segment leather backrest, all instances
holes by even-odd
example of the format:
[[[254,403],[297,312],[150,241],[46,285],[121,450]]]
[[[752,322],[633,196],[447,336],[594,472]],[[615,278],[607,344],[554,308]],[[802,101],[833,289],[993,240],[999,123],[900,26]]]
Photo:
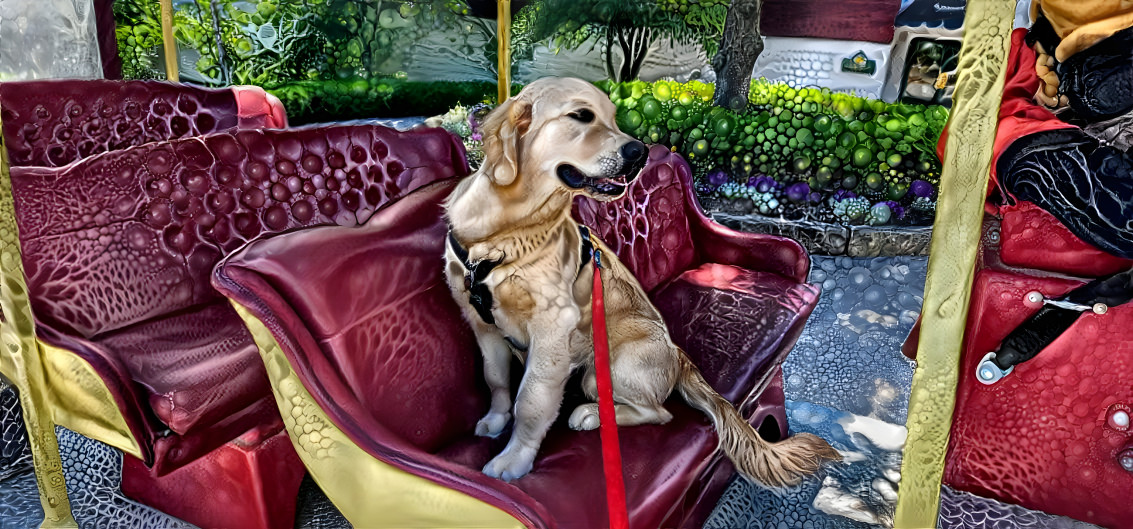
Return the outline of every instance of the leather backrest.
[[[649,152],[649,161],[637,179],[631,183],[624,196],[616,201],[603,202],[581,197],[574,203],[574,216],[615,252],[620,260],[639,280],[647,293],[691,268],[697,257],[689,223],[686,187],[691,185],[690,171],[686,163],[679,157],[661,146],[653,146]]]
[[[1087,277],[1101,277],[1133,268],[1133,260],[1123,259],[1103,251],[1079,239],[1051,214],[1032,203],[1021,201],[1014,205],[1001,207],[1000,256],[1004,263],[1013,266]]]
[[[0,83],[0,107],[2,111],[3,131],[13,167],[26,166],[59,167],[96,154],[156,142],[237,129],[239,124],[237,99],[232,89],[211,89],[154,81],[58,80],[39,80]]]
[[[462,145],[442,129],[401,132],[374,125],[275,131],[242,131],[157,143],[105,153],[62,168],[14,167],[11,174],[24,263],[33,310],[39,320],[60,330],[88,337],[176,311],[215,298],[208,276],[220,258],[260,234],[319,224],[357,225],[385,203],[429,182],[469,172]]]

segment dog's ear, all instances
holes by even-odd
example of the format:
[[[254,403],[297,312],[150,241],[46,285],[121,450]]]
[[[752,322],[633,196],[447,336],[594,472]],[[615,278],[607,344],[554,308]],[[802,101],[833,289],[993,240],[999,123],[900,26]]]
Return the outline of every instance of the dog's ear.
[[[483,135],[485,172],[496,185],[505,186],[510,185],[515,179],[519,170],[519,152],[521,139],[527,131],[532,119],[532,104],[528,101],[511,98],[497,108],[487,116],[481,126]]]

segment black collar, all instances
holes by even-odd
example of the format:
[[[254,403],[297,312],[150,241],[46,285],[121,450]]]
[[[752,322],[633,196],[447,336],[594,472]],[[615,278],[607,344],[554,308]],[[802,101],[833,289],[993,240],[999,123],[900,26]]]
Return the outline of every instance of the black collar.
[[[484,322],[488,324],[495,324],[491,310],[493,301],[490,289],[484,283],[491,271],[502,263],[503,257],[496,260],[480,260],[474,263],[469,261],[469,252],[456,238],[450,225],[448,232],[448,242],[452,249],[467,271],[464,278],[464,283],[469,292],[470,303]],[[589,229],[583,225],[578,225],[581,237],[580,260],[579,274],[590,261],[593,254],[593,246]]]

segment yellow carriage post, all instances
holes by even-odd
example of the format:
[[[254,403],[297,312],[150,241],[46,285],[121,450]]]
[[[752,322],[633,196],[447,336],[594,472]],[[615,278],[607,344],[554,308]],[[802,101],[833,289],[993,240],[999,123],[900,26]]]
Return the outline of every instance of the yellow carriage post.
[[[922,323],[908,410],[908,436],[904,448],[895,522],[896,529],[928,529],[936,527],[940,502],[940,490],[955,401],[959,366],[979,241],[994,141],[1016,4],[1014,0],[968,2],[965,18],[965,34],[959,58],[958,74],[949,134],[945,150],[936,218],[934,222],[922,312]]]
[[[77,527],[69,502],[48,391],[48,384],[43,353],[36,340],[34,318],[31,311],[21,257],[6,147],[0,133],[0,316],[0,342],[4,346],[0,357],[0,373],[14,385],[18,393],[33,459],[34,469],[44,515],[43,528],[68,528]]]
[[[174,34],[173,9],[172,0],[160,0],[160,18],[162,34],[164,58],[167,80],[174,82],[179,82],[179,67],[177,46]]]
[[[497,0],[497,29],[498,51],[498,96],[497,103],[502,104],[510,95],[511,80],[510,76],[511,62],[510,52],[511,8],[511,0]]]

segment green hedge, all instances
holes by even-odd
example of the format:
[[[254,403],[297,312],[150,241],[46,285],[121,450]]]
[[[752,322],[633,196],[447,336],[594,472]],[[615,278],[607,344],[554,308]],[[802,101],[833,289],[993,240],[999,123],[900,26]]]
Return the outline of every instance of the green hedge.
[[[934,148],[949,114],[944,107],[886,103],[822,89],[798,89],[757,79],[752,84],[748,106],[742,113],[711,106],[714,85],[697,81],[682,84],[671,81],[615,83],[598,83],[618,107],[618,123],[622,130],[644,141],[663,144],[684,155],[692,165],[702,191],[730,199],[749,198],[763,214],[782,214],[813,204],[825,204],[830,215],[844,222],[883,224],[902,221],[908,212],[932,213],[941,167]]]
[[[496,83],[487,82],[413,82],[394,77],[376,77],[368,79],[358,78],[335,81],[316,80],[292,82],[267,90],[280,98],[287,110],[290,122],[296,124],[324,121],[339,121],[359,118],[382,117],[430,116],[442,114],[457,105],[468,105],[495,100],[497,93]]]

